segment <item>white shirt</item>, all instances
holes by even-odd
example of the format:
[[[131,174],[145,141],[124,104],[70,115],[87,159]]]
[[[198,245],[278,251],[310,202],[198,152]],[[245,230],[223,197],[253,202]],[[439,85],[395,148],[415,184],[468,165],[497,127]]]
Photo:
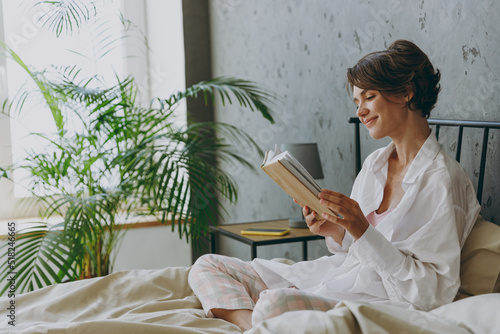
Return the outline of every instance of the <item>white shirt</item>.
[[[397,207],[385,217],[376,228],[370,225],[363,235],[355,241],[347,231],[341,246],[328,237],[326,243],[333,256],[325,256],[316,260],[299,262],[291,266],[262,259],[254,259],[253,266],[270,288],[294,286],[319,295],[339,300],[357,300],[378,303],[389,303],[415,309],[428,310],[453,301],[459,287],[460,250],[473,226],[480,209],[471,181],[458,163],[441,150],[435,136],[431,133],[412,162],[402,182],[402,187],[405,193]],[[393,142],[386,147],[373,152],[366,160],[354,184],[351,197],[358,202],[365,216],[377,209],[381,204],[387,177],[388,159],[395,147]]]

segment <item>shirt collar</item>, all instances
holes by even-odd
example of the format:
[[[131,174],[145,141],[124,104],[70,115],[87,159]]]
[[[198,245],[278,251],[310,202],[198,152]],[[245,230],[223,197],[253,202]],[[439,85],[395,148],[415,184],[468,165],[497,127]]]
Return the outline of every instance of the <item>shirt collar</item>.
[[[376,158],[373,164],[372,170],[375,175],[379,174],[382,170],[387,164],[390,156],[394,150],[395,149],[395,145],[392,141]]]
[[[406,185],[413,183],[427,165],[431,163],[437,155],[440,149],[440,146],[434,134],[431,132],[412,162],[402,182],[403,184],[403,188],[406,192]],[[385,185],[386,177],[386,172],[389,158],[395,148],[395,145],[392,141],[377,157],[374,162],[372,169],[372,171],[382,185]]]
[[[405,190],[404,186],[415,182],[416,178],[420,175],[427,166],[435,159],[441,148],[434,134],[431,132],[412,162],[403,180],[403,189]]]

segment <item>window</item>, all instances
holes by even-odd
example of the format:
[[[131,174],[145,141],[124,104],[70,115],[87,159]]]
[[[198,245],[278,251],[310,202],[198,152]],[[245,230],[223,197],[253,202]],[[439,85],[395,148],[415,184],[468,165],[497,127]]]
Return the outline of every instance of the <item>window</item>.
[[[119,77],[124,77],[124,45],[118,37],[123,35],[119,14],[121,10],[121,2],[96,2],[96,11],[101,12],[97,19],[93,18],[78,31],[72,34],[63,34],[57,38],[52,31],[43,27],[38,18],[45,14],[41,7],[27,8],[23,1],[20,6],[17,2],[3,0],[3,7],[6,44],[16,52],[26,64],[38,71],[46,69],[50,71],[52,66],[69,67],[75,64],[80,64],[82,70],[82,77],[89,78],[97,73],[104,86],[110,86],[114,80],[115,72]],[[31,96],[24,104],[22,113],[13,117],[10,123],[12,150],[12,160],[14,164],[21,163],[30,151],[39,152],[43,149],[44,142],[28,133],[52,133],[57,130],[49,108],[42,99]],[[8,99],[13,100],[20,89],[32,91],[36,90],[35,83],[30,80],[27,72],[11,59],[7,59],[6,66],[6,71],[8,75]],[[29,185],[29,177],[25,170],[16,170],[13,175],[16,184],[14,188],[14,197],[27,197],[31,194],[26,189]],[[67,118],[68,130],[72,129],[72,120]],[[115,40],[109,38],[109,36],[117,36]]]
[[[142,1],[95,1],[97,10],[106,13],[104,20],[95,25],[93,30],[82,31],[81,34],[56,38],[52,32],[42,28],[38,20],[43,13],[41,7],[28,11],[25,7],[30,7],[34,3],[4,0],[0,1],[0,15],[2,22],[0,29],[0,38],[20,56],[23,61],[39,71],[52,65],[61,66],[76,64],[84,64],[87,74],[99,73],[104,80],[113,80],[115,73],[122,76],[133,75],[138,86],[141,102],[148,103],[155,96],[165,97],[178,90],[184,90],[184,62],[181,0],[169,1],[154,0]],[[35,139],[26,135],[30,132],[39,132],[50,131],[55,129],[49,109],[38,100],[34,99],[25,103],[23,115],[13,121],[0,115],[0,166],[4,167],[24,159],[26,150],[40,150],[40,143]],[[15,172],[16,187],[6,180],[0,180],[0,219],[5,219],[26,216],[35,216],[36,212],[18,208],[17,204],[20,197],[29,195],[23,190],[22,181],[26,176]],[[11,60],[0,59],[0,97],[2,102],[7,96],[12,99],[22,85],[31,84],[25,72]],[[149,48],[138,38],[116,41],[101,49],[95,47],[99,27],[108,30],[115,30],[118,36],[123,26],[119,18],[120,12],[143,32],[148,40]],[[98,52],[106,52],[105,56],[101,58]],[[68,50],[79,51],[77,54]]]

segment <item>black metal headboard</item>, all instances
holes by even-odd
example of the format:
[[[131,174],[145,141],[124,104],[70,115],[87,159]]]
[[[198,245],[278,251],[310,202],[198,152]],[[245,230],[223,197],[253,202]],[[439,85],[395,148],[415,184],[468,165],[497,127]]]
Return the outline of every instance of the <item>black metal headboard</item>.
[[[439,131],[442,126],[451,127],[458,127],[458,134],[456,154],[456,160],[460,162],[463,137],[463,128],[483,128],[483,136],[481,156],[478,180],[477,192],[477,196],[479,203],[482,203],[483,187],[486,163],[486,158],[488,146],[488,137],[490,129],[500,129],[500,122],[490,121],[468,121],[456,120],[434,119],[428,119],[429,124],[435,126],[435,134],[437,139],[439,139]],[[355,125],[355,169],[356,175],[361,169],[360,129],[360,120],[356,117],[352,117],[347,121]]]

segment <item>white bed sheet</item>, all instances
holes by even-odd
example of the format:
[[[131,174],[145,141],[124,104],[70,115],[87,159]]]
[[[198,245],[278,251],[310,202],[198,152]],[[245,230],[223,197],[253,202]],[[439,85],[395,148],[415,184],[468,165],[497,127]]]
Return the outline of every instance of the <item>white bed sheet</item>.
[[[446,305],[429,312],[418,311],[385,305],[372,305],[359,302],[341,302],[333,309],[327,312],[309,311],[303,311],[289,312],[261,323],[247,334],[291,333],[297,334],[340,333],[383,333],[392,334],[396,333],[413,334],[463,334],[468,333],[481,334],[500,333],[500,319],[498,312],[500,305],[500,294],[490,294],[471,297]]]
[[[200,304],[187,283],[188,267],[174,267],[157,270],[137,270],[115,273],[105,277],[56,285],[15,297],[16,313],[15,327],[8,325],[9,318],[3,315],[0,324],[0,333],[56,333],[79,334],[116,333],[120,334],[131,333],[151,334],[156,333],[241,333],[238,327],[222,320],[206,318]],[[423,312],[382,305],[373,305],[357,302],[342,302],[329,312],[305,311],[290,312],[264,322],[247,332],[251,334],[286,333],[464,333],[500,333],[500,318],[497,314],[500,307],[500,294],[489,294],[469,298],[444,306],[430,312]],[[11,299],[2,296],[0,306],[4,315]]]

